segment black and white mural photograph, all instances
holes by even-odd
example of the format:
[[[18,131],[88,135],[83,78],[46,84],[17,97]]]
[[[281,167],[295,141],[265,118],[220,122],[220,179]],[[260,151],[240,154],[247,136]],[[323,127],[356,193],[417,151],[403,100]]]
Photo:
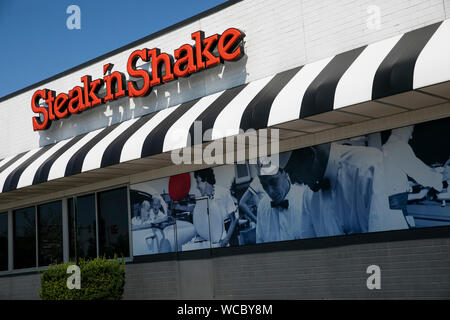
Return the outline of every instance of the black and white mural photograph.
[[[131,186],[131,199],[133,252],[134,256],[180,251],[184,251],[310,238],[450,225],[450,194],[448,187],[450,168],[450,118],[433,121],[290,151],[279,154],[277,161],[271,161],[271,157],[260,158],[255,164],[243,163],[214,167],[138,184]]]
[[[232,244],[238,244],[237,237],[239,217],[236,197],[232,195],[235,181],[234,166],[221,166],[215,168],[211,168],[138,184],[131,186],[132,222],[133,251],[135,255],[181,251],[185,251],[225,246]]]

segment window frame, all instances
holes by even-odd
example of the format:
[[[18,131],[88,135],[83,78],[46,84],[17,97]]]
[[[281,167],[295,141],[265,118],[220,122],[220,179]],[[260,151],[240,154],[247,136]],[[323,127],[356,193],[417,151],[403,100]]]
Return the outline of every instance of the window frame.
[[[34,271],[39,269],[38,260],[39,256],[38,251],[38,234],[37,211],[37,204],[30,204],[32,205],[23,206],[16,208],[12,209],[11,212],[11,219],[12,237],[13,249],[12,253],[8,256],[13,260],[9,263],[12,265],[12,269],[13,273],[15,271],[20,273],[30,271]],[[35,226],[35,257],[36,265],[33,267],[26,268],[22,268],[18,269],[14,267],[14,260],[15,228],[14,229],[15,223],[15,212],[18,210],[26,209],[28,208],[33,208],[34,210]]]
[[[95,192],[96,211],[96,215],[97,241],[97,257],[101,256],[100,255],[100,242],[98,241],[99,237],[99,214],[100,214],[98,198],[100,193],[104,192],[113,191],[119,189],[125,189],[126,195],[126,201],[125,205],[127,206],[128,217],[127,221],[128,225],[127,232],[128,232],[129,256],[123,258],[129,258],[133,256],[133,254],[131,250],[131,246],[132,240],[130,231],[131,227],[130,225],[131,221],[130,217],[131,211],[131,209],[129,205],[129,197],[130,199],[129,190],[129,185],[125,185],[127,186],[120,186],[99,191]]]
[[[9,210],[5,210],[0,212],[0,215],[6,215],[6,230],[7,234],[6,235],[7,246],[6,259],[7,257],[6,264],[7,268],[4,270],[0,270],[0,273],[9,271],[10,270],[10,266],[9,259],[10,261],[9,253],[10,241],[9,218],[10,220],[9,214]]]
[[[129,252],[129,256],[124,258],[125,262],[133,262],[132,248],[131,225],[131,219],[130,214],[131,216],[130,201],[130,183],[123,183],[118,185],[101,188],[96,189],[93,191],[87,191],[74,194],[66,197],[67,205],[70,198],[80,197],[90,195],[94,195],[95,203],[96,228],[96,239],[97,253],[97,257],[99,257],[99,227],[98,220],[99,216],[98,203],[98,194],[105,191],[109,191],[126,187],[127,204],[128,224],[128,230]],[[67,231],[70,232],[69,227],[69,223],[67,223]],[[69,250],[69,247],[66,249]]]
[[[95,199],[96,233],[97,257],[99,257],[98,219],[99,215],[97,194],[101,192],[122,188],[126,188],[126,200],[128,219],[128,231],[129,253],[129,257],[124,257],[124,261],[127,263],[133,262],[132,247],[130,196],[130,184],[127,182],[100,188],[88,191],[76,192],[67,195],[63,197],[52,198],[41,201],[34,202],[24,205],[9,207],[2,209],[1,213],[8,213],[8,270],[0,271],[0,276],[29,273],[47,270],[50,266],[39,266],[39,245],[38,206],[58,201],[62,201],[62,214],[63,256],[63,262],[70,261],[69,251],[70,243],[64,238],[70,233],[69,226],[68,211],[69,199],[71,198],[93,194]],[[33,207],[35,220],[35,242],[36,266],[28,268],[18,269],[14,267],[14,211],[24,209]]]
[[[67,199],[67,214],[68,218],[67,225],[67,229],[69,237],[69,240],[67,245],[67,249],[69,254],[69,259],[68,257],[69,262],[71,260],[70,253],[70,235],[71,231],[70,228],[71,220],[70,222],[69,207],[69,200],[72,199],[80,197],[89,196],[93,196],[94,198],[94,202],[95,222],[95,229],[96,253],[96,257],[100,256],[99,255],[98,246],[98,234],[97,236],[98,231],[97,210],[96,191],[92,192],[82,194],[65,198]],[[78,257],[75,258],[78,259]]]
[[[44,267],[48,265],[45,265],[41,266],[40,263],[40,251],[39,249],[41,241],[40,234],[40,219],[41,215],[38,208],[47,204],[51,204],[55,203],[60,202],[61,208],[61,236],[62,244],[61,242],[62,250],[62,261],[58,263],[63,263],[64,261],[64,223],[63,214],[64,216],[63,207],[63,203],[64,199],[58,199],[60,200],[56,200],[43,203],[35,206],[36,225],[36,229],[37,235],[36,233],[37,251],[37,267]]]

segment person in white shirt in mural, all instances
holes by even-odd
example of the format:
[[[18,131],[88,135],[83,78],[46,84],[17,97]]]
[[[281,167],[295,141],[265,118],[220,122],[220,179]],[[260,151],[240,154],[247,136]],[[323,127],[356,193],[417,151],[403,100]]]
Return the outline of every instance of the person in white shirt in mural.
[[[289,158],[290,152],[279,154],[279,164],[273,161],[273,156],[261,160],[259,164],[259,169],[258,176],[261,184],[265,192],[261,200],[258,205],[257,214],[256,239],[256,243],[301,239],[301,213],[303,202],[303,193],[305,189],[303,186],[291,183],[289,176],[283,168]]]
[[[387,182],[386,185],[390,206],[392,213],[404,219],[405,227],[414,226],[414,220],[407,216],[407,208],[408,192],[410,188],[408,177],[410,177],[422,186],[432,188],[439,192],[443,190],[443,181],[447,179],[446,175],[436,171],[427,165],[417,157],[408,142],[412,137],[414,126],[409,126],[400,128],[393,129],[390,136],[387,141],[382,147]]]
[[[236,227],[238,221],[236,217],[236,206],[231,196],[230,191],[221,186],[216,184],[214,172],[212,168],[207,168],[193,172],[196,180],[197,188],[202,196],[208,197],[209,213],[209,223],[207,212],[204,212],[206,208],[202,208],[200,213],[197,207],[194,210],[194,225],[201,236],[207,240],[211,240],[212,245],[222,247],[228,245]],[[207,233],[209,224],[210,230]],[[226,229],[226,223],[229,229]]]
[[[151,223],[150,218],[151,204],[148,200],[144,200],[139,206],[138,212],[140,212],[138,216],[132,218],[132,224],[135,225],[139,225]]]
[[[265,192],[261,184],[256,171],[252,180],[249,186],[242,196],[239,202],[239,208],[242,216],[250,220],[251,222],[256,223],[257,219],[255,215],[252,211],[252,207],[257,207],[260,201],[265,194]],[[249,170],[252,170],[257,166],[251,165]]]
[[[302,228],[301,237],[307,238],[399,229],[405,227],[394,218],[389,209],[387,194],[385,193],[383,159],[383,155],[381,151],[375,148],[369,147],[340,145],[335,143],[330,143],[301,149],[294,150],[286,170],[295,181],[307,185],[304,194],[302,213]]]
[[[159,197],[153,196],[152,198],[150,214],[150,220],[155,223],[163,221],[167,219],[167,209],[165,209],[165,202]]]
[[[168,218],[166,213],[164,213],[168,211],[165,207],[165,202],[159,196],[152,195],[151,201],[145,200],[140,204],[139,209],[139,216],[132,219],[132,223],[138,225],[143,224],[147,224],[160,222]]]

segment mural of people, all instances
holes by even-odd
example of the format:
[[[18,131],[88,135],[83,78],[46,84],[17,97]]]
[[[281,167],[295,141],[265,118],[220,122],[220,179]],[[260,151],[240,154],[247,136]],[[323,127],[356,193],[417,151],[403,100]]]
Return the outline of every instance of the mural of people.
[[[305,192],[304,197],[302,235],[306,238],[367,232],[398,229],[404,225],[398,225],[389,210],[387,196],[385,192],[383,158],[382,152],[376,148],[344,145],[332,143],[296,150],[292,153],[295,159],[294,163],[302,163],[302,166],[291,167],[287,169],[296,179],[309,187]]]
[[[278,154],[278,161],[273,161],[273,156],[258,159],[257,164],[231,164],[208,168],[184,174],[131,185],[133,255],[142,255],[167,252],[196,250],[329,236],[445,225],[450,225],[450,194],[448,188],[450,164],[450,142],[449,137],[450,117],[430,122],[325,144],[298,149]]]
[[[382,148],[384,155],[384,161],[387,181],[386,185],[391,209],[393,214],[399,215],[399,219],[404,218],[406,224],[414,226],[414,219],[407,215],[407,209],[408,191],[412,188],[407,177],[410,177],[423,187],[428,187],[433,188],[440,193],[444,188],[443,183],[447,178],[444,173],[446,171],[439,172],[428,166],[421,160],[417,158],[408,142],[412,137],[414,130],[414,126],[408,126],[403,128],[393,129],[389,138]]]
[[[209,215],[209,223],[210,233],[202,232],[202,236],[207,240],[210,240],[213,247],[217,246],[220,247],[227,246],[234,232],[237,223],[236,210],[236,206],[231,196],[230,191],[221,186],[216,183],[214,172],[212,168],[205,169],[193,172],[196,180],[197,187],[200,192],[201,196],[208,198],[208,212],[199,212],[199,210],[195,211],[194,224],[198,231],[206,229]]]
[[[266,194],[259,203],[257,213],[256,243],[301,239],[301,220],[303,201],[304,186],[291,183],[288,173],[284,170],[284,166],[292,153],[288,152],[279,155],[279,164],[274,165],[270,158],[266,163],[259,163],[258,177]]]

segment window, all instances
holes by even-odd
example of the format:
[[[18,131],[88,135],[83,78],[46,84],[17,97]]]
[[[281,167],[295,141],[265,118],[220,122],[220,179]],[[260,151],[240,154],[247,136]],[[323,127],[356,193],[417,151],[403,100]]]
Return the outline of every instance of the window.
[[[8,213],[0,213],[0,271],[3,271],[8,270]]]
[[[83,196],[69,199],[68,203],[69,223],[70,256],[73,261],[75,257],[82,258],[94,258],[97,256],[96,233],[96,221],[95,198],[95,194]]]
[[[119,256],[129,257],[129,242],[128,219],[127,188],[120,188],[113,190],[98,193],[98,208],[99,230],[99,252],[100,256],[106,255],[106,257],[111,258],[116,254]]]
[[[126,257],[130,256],[129,249],[128,201],[127,194],[127,187],[72,198],[68,200],[69,240],[70,245],[69,250],[71,259],[80,258],[95,258],[97,255],[97,246],[99,257],[104,255],[108,258],[112,258],[115,254]]]
[[[36,267],[36,230],[35,207],[29,207],[24,209],[14,210],[14,268],[18,269]]]
[[[39,265],[44,266],[63,261],[63,248],[62,225],[62,204],[60,200],[55,202],[49,203],[38,206],[38,220],[39,224],[38,226],[39,234],[38,232],[39,252]]]
[[[13,270],[41,267],[64,261],[64,246],[63,231],[67,226],[69,245],[69,256],[72,261],[76,258],[90,259],[99,256],[104,256],[111,259],[116,255],[120,257],[130,257],[129,240],[129,223],[128,190],[125,186],[117,189],[89,194],[68,199],[67,225],[63,224],[63,204],[61,200],[20,209],[14,210],[12,216]],[[8,253],[9,245],[9,213],[0,211],[0,271],[7,271],[9,267],[9,257]]]

